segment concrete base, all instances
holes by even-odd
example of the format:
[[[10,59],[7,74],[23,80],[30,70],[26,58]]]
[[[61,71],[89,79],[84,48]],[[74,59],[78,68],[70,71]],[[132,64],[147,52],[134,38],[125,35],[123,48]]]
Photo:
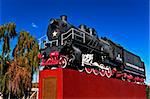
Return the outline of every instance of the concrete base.
[[[69,69],[57,69],[55,70],[46,70],[40,71],[39,86],[39,99],[146,99],[146,90],[144,85],[138,85],[134,83],[131,83],[123,81],[116,79],[111,78],[109,79],[105,77],[101,77],[100,75],[88,74],[84,72],[81,73],[77,71]]]

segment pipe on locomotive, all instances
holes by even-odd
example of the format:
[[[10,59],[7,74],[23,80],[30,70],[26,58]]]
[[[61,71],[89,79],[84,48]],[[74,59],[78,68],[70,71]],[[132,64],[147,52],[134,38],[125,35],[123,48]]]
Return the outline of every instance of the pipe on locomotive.
[[[80,25],[79,26],[79,27],[81,30],[86,32],[86,25],[82,24]]]
[[[91,35],[94,35],[95,33],[95,29],[93,28],[88,28],[86,25],[82,24],[80,25],[79,26],[79,27],[82,31],[87,32]]]
[[[60,18],[62,21],[67,22],[67,16],[65,15],[61,15]]]

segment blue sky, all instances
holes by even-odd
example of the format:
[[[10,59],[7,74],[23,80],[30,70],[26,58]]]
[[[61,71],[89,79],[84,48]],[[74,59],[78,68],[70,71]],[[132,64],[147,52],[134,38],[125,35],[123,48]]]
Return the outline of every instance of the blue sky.
[[[140,56],[145,63],[146,65],[147,82],[149,82],[150,84],[150,74],[148,71],[150,72],[149,57],[149,20],[148,22],[149,15],[148,0],[81,0],[27,0],[0,0],[0,24],[3,24],[9,22],[15,22],[17,26],[17,31],[25,30],[30,32],[31,34],[37,38],[38,38],[46,34],[47,26],[50,18],[59,18],[59,16],[64,14],[68,16],[68,21],[76,26],[77,26],[81,24],[85,24],[90,27],[94,27],[96,29],[99,34],[99,36],[105,36],[120,44],[128,50]],[[12,44],[12,48],[15,45],[16,39]]]

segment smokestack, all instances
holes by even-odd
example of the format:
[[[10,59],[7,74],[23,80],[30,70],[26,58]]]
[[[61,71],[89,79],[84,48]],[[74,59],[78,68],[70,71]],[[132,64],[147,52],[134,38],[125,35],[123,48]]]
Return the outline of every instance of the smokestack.
[[[61,15],[60,17],[62,21],[67,21],[67,16],[65,15]]]
[[[54,19],[52,17],[50,20],[51,25],[54,21]]]
[[[82,24],[80,26],[79,24],[79,28],[83,31],[86,31],[86,25]]]

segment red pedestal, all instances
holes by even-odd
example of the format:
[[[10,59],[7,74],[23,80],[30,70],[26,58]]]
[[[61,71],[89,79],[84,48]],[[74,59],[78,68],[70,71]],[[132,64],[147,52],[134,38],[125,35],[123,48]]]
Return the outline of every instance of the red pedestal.
[[[105,77],[97,76],[96,76],[93,74],[88,74],[84,72],[81,73],[77,71],[68,69],[58,69],[54,70],[44,70],[40,72],[39,90],[39,99],[146,99],[146,90],[144,85],[139,85],[132,83],[127,82],[111,78],[109,79]]]

